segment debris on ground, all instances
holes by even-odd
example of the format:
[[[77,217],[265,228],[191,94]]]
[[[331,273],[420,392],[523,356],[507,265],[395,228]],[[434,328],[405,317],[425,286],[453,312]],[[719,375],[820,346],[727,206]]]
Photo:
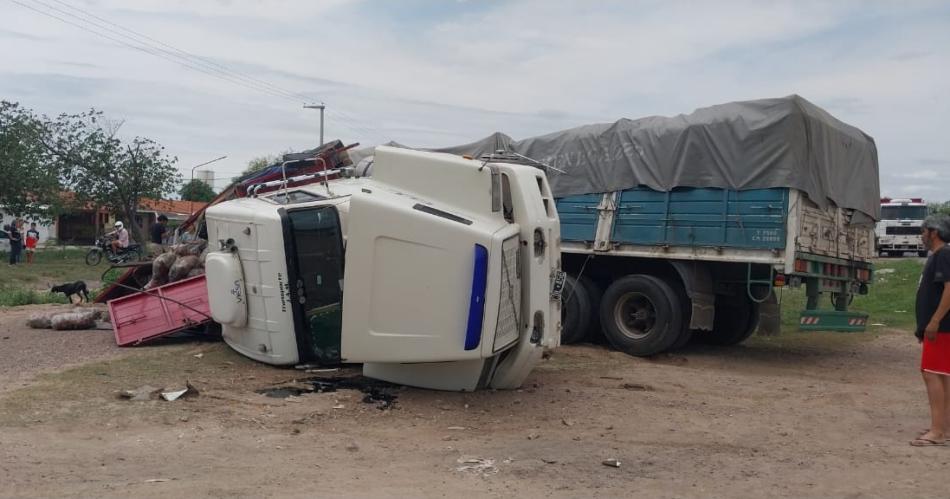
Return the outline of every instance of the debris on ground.
[[[34,329],[52,329],[51,321],[51,317],[49,314],[41,313],[35,313],[31,314],[27,321],[27,326]]]
[[[460,466],[456,467],[456,472],[467,472],[485,475],[490,475],[498,473],[499,469],[495,465],[495,459],[472,457],[462,457],[457,460],[457,462]]]
[[[623,389],[634,391],[656,391],[653,387],[649,385],[640,384],[636,383],[624,383],[622,386]]]
[[[50,318],[50,323],[53,330],[75,330],[94,329],[96,326],[96,321],[100,313],[96,310],[85,310],[56,314]]]
[[[621,462],[617,459],[616,459],[610,458],[612,459],[607,459],[603,461],[602,460],[602,465],[609,467],[618,468],[620,468],[621,464]]]
[[[163,389],[147,385],[145,385],[138,388],[130,390],[124,390],[119,393],[120,398],[124,398],[133,401],[146,401],[151,399],[159,393]]]
[[[255,392],[274,398],[296,397],[308,394],[319,393],[332,393],[342,389],[358,390],[364,394],[361,402],[369,404],[375,404],[379,410],[391,409],[395,404],[398,396],[390,392],[394,385],[369,378],[359,375],[346,377],[316,377],[298,381],[294,383],[273,387],[259,389]],[[342,409],[344,405],[338,404],[334,409]]]
[[[97,322],[109,321],[109,314],[105,309],[99,308],[77,306],[68,311],[59,310],[48,312],[39,312],[31,314],[26,323],[29,328],[37,329],[74,330],[99,329]],[[111,326],[107,328],[111,330]]]
[[[186,383],[184,388],[178,387],[166,390],[161,392],[161,397],[167,401],[174,401],[180,398],[196,396],[200,393],[198,391],[194,386],[187,382]]]

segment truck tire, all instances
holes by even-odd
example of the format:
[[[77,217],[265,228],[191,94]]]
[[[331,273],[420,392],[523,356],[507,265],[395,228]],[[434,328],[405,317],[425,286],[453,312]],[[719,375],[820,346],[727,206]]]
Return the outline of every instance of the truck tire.
[[[589,299],[590,309],[590,320],[586,329],[584,339],[591,341],[602,341],[603,335],[600,318],[598,313],[603,295],[603,290],[594,280],[583,275],[577,280],[586,291]]]
[[[715,314],[713,330],[701,336],[705,343],[723,346],[730,346],[738,344],[749,338],[757,328],[759,319],[759,309],[758,304],[746,298],[737,300],[725,301],[716,300]]]
[[[566,275],[562,292],[561,321],[561,344],[568,344],[575,343],[583,339],[592,320],[592,311],[590,299],[586,288],[570,275]]]
[[[604,293],[600,309],[600,317],[604,333],[609,342],[617,349],[634,356],[648,356],[662,352],[670,348],[680,337],[684,327],[681,311],[683,306],[677,293],[664,281],[652,276],[635,274],[620,278],[610,285]]]
[[[918,251],[917,253],[919,258],[926,258],[928,255],[928,251]]]
[[[679,336],[670,348],[670,350],[677,350],[686,346],[691,340],[693,336],[693,330],[690,329],[692,310],[692,303],[686,290],[680,281],[674,282],[667,282],[680,298],[682,319],[682,329]]]

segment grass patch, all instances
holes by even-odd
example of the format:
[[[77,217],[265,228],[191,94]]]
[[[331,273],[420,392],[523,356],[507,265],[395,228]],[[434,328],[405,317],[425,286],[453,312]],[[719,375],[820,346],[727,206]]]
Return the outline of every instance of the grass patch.
[[[0,288],[0,306],[8,307],[15,306],[38,304],[60,303],[65,304],[69,302],[62,293],[54,293],[39,291],[33,289],[13,288]]]
[[[914,313],[917,286],[924,262],[918,259],[880,259],[875,262],[876,277],[875,282],[871,284],[868,295],[856,296],[849,310],[865,312],[870,315],[869,324],[883,324],[889,328],[906,329],[915,329],[915,318]],[[803,286],[798,289],[786,288],[779,292],[782,303],[782,323],[784,331],[797,330],[800,312],[805,306],[805,291]],[[833,309],[829,296],[825,293],[819,306],[823,309]],[[883,326],[868,326],[869,330]]]
[[[50,286],[80,280],[91,284],[100,280],[107,265],[90,266],[85,263],[86,250],[49,248],[37,251],[32,265],[25,264],[25,254],[22,262],[15,266],[7,265],[9,255],[0,252],[0,306],[16,306],[32,304],[57,303],[68,303],[63,294],[52,294],[46,291]],[[94,294],[95,289],[90,289],[90,293]]]

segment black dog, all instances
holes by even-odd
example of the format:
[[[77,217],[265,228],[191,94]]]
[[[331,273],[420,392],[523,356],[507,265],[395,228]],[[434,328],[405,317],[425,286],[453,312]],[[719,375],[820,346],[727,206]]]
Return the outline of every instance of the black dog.
[[[82,281],[77,281],[75,282],[58,285],[51,288],[51,292],[60,292],[64,294],[71,303],[73,303],[72,299],[72,295],[78,295],[81,303],[84,297],[86,302],[90,301],[88,296],[86,283]]]

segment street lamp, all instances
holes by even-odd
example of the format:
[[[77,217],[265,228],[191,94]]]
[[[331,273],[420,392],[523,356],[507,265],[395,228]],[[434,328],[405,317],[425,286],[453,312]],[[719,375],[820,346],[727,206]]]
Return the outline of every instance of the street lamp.
[[[195,170],[196,168],[210,164],[220,160],[226,159],[227,157],[226,155],[197,165],[195,165],[191,170],[191,178],[189,184],[190,185],[193,183]],[[193,205],[193,200],[190,200],[190,214],[194,214]]]

